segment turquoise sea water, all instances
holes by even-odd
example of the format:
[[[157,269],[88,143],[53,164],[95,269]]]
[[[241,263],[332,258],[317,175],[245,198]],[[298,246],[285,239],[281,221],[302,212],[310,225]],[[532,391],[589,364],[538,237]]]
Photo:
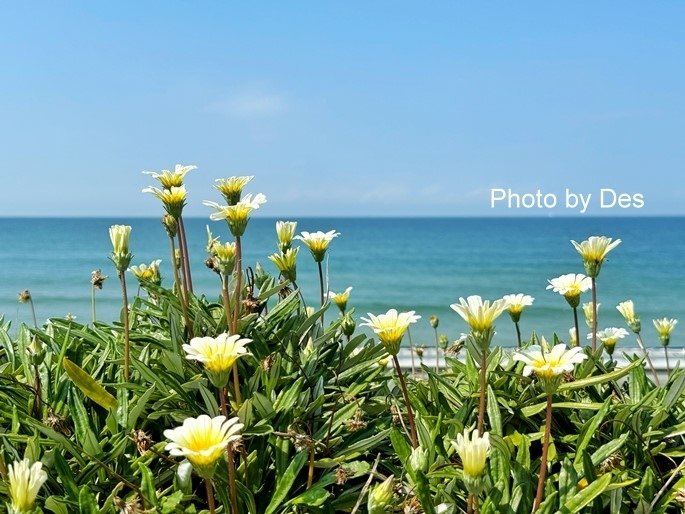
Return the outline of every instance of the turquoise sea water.
[[[534,330],[549,337],[555,331],[565,339],[572,324],[571,312],[562,296],[545,289],[548,279],[569,272],[583,272],[581,260],[569,241],[600,234],[624,240],[608,257],[598,281],[600,327],[625,325],[614,307],[618,302],[632,298],[643,321],[645,339],[651,346],[657,343],[650,319],[664,316],[680,318],[682,325],[675,328],[671,345],[678,348],[685,344],[685,218],[412,218],[300,218],[298,230],[338,230],[341,234],[331,245],[328,267],[330,288],[336,292],[353,285],[350,305],[356,308],[356,317],[389,309],[414,310],[424,318],[411,328],[414,344],[433,344],[434,336],[427,319],[432,313],[440,317],[439,331],[455,340],[467,327],[448,306],[460,297],[477,294],[492,300],[505,294],[521,292],[535,296],[535,304],[524,312],[520,325],[524,336]],[[165,285],[171,285],[168,241],[159,220],[147,218],[87,219],[82,218],[48,219],[0,218],[0,312],[15,323],[31,321],[29,306],[17,303],[17,292],[28,288],[33,296],[39,321],[72,313],[81,323],[90,321],[90,272],[100,267],[109,277],[102,291],[97,291],[98,318],[111,320],[119,317],[120,291],[108,254],[111,249],[107,228],[116,222],[133,226],[131,242],[135,265],[161,257]],[[217,276],[204,267],[207,223],[222,240],[230,238],[225,223],[193,218],[186,220],[196,292],[218,297]],[[244,238],[244,261],[246,265],[259,261],[267,270],[276,271],[266,256],[275,250],[275,219],[259,218],[252,219]],[[318,281],[315,265],[304,248],[298,262],[298,282],[309,305],[318,302]],[[498,320],[496,342],[504,346],[515,343],[514,327],[506,313]],[[135,292],[135,277],[129,276],[130,289]],[[328,319],[337,314],[335,307],[329,310]],[[582,301],[591,301],[589,293]]]

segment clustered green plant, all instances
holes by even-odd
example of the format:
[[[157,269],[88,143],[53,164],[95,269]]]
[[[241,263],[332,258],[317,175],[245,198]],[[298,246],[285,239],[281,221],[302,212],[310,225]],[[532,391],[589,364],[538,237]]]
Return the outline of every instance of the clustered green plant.
[[[445,366],[422,366],[416,377],[406,378],[398,358],[404,334],[421,317],[394,309],[362,319],[380,341],[359,332],[350,303],[351,287],[340,293],[326,291],[322,264],[337,231],[296,234],[296,222],[276,223],[276,253],[268,257],[277,273],[242,263],[241,237],[249,237],[249,217],[267,198],[242,194],[252,177],[221,178],[215,185],[228,205],[211,202],[213,220],[225,220],[233,240],[223,243],[208,230],[207,267],[219,275],[216,295],[199,296],[194,293],[182,219],[187,194],[182,180],[193,165],[151,174],[163,187],[146,189],[162,201],[166,213],[162,221],[170,241],[173,286],[164,287],[159,260],[131,267],[130,227],[115,225],[110,231],[113,264],[121,282],[123,303],[121,319],[111,324],[95,319],[95,291],[106,279],[99,269],[92,275],[93,322],[81,325],[72,318],[53,318],[41,327],[20,325],[14,334],[9,323],[0,318],[0,492],[9,512],[98,513],[334,513],[582,512],[653,513],[678,512],[685,503],[685,404],[685,370],[669,369],[661,385],[651,362],[652,379],[645,373],[646,352],[632,301],[617,306],[645,355],[627,355],[628,364],[620,368],[612,357],[617,343],[629,332],[612,326],[599,331],[595,280],[608,252],[620,243],[597,235],[576,245],[589,275],[567,274],[548,282],[573,308],[570,348],[555,335],[551,344],[543,337],[521,338],[519,320],[534,298],[519,292],[490,302],[474,294],[451,306],[471,330],[450,348],[447,335],[438,335],[438,318],[429,318]],[[310,306],[297,288],[297,239],[307,246],[317,267],[321,296]],[[495,320],[507,310],[516,328],[518,348],[512,353],[496,345]],[[582,347],[577,312],[582,291],[593,290],[593,300],[585,310],[593,346]],[[665,349],[677,320],[666,318],[653,321]],[[127,298],[126,270],[135,276],[145,294]],[[325,323],[324,311],[336,304],[339,316]]]

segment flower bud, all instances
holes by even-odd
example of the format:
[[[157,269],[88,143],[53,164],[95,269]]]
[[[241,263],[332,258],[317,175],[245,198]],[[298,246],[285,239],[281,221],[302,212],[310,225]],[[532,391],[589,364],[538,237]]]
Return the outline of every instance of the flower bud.
[[[439,346],[443,351],[446,350],[449,344],[449,340],[446,334],[441,334],[438,339],[438,344]]]
[[[390,475],[384,482],[377,484],[371,492],[368,497],[367,507],[369,514],[380,514],[385,512],[387,507],[391,506],[394,493],[394,476]]]
[[[162,223],[169,237],[172,238],[176,237],[178,230],[178,222],[173,216],[169,214],[165,214],[161,219],[161,223]]]
[[[429,319],[429,322],[432,328],[437,329],[437,328],[439,324],[439,318],[435,315],[431,315]]]
[[[418,472],[416,471],[426,472],[428,469],[428,451],[420,446],[413,449],[409,459],[409,463],[413,471]]]
[[[348,314],[341,319],[340,326],[343,334],[347,337],[351,337],[354,333],[356,327],[356,323],[354,319]]]

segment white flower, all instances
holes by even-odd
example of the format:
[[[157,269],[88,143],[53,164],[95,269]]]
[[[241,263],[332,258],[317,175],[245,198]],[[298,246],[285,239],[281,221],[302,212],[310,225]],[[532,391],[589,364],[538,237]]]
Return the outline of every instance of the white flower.
[[[283,252],[290,248],[297,226],[297,222],[287,221],[276,221],[276,232],[280,250]]]
[[[334,302],[343,313],[346,308],[348,300],[349,300],[350,294],[353,288],[351,287],[347,287],[344,292],[338,293],[331,291],[328,292],[328,299]]]
[[[523,311],[524,307],[532,305],[535,299],[531,296],[519,293],[517,294],[513,294],[505,295],[502,299],[506,302],[507,308],[510,311],[508,312],[519,313]]]
[[[628,324],[634,323],[637,319],[634,309],[634,304],[632,300],[628,300],[618,304],[616,308],[623,317]]]
[[[183,185],[183,181],[187,173],[192,170],[197,169],[197,166],[191,165],[184,166],[176,163],[174,171],[166,170],[162,170],[159,173],[155,172],[143,171],[143,174],[151,175],[153,178],[158,180],[165,189],[170,189],[173,187],[179,187]]]
[[[243,426],[237,417],[228,419],[224,416],[219,416],[212,418],[206,415],[202,415],[197,418],[186,418],[181,426],[174,429],[168,429],[164,431],[164,436],[171,441],[165,446],[165,450],[169,451],[172,456],[184,456],[204,478],[210,478],[213,474],[215,462],[223,455],[229,443],[240,439],[240,432]]]
[[[582,274],[578,274],[570,273],[548,280],[549,284],[546,289],[550,289],[566,297],[569,296],[575,297],[588,290],[593,286],[590,278]]]
[[[578,244],[574,239],[570,241],[582,257],[586,271],[590,277],[596,277],[599,273],[602,264],[608,253],[622,242],[618,239],[612,242],[612,239],[604,236],[592,236]]]
[[[33,508],[36,498],[41,487],[46,481],[48,477],[47,473],[42,470],[42,463],[39,461],[33,463],[28,459],[24,459],[20,461],[16,461],[9,465],[8,470],[8,486],[12,509],[17,513],[21,513],[30,512]]]
[[[149,266],[144,263],[138,266],[131,266],[128,270],[132,273],[141,281],[145,281],[159,284],[161,283],[160,266],[162,260],[158,259],[151,262]]]
[[[304,231],[299,235],[294,238],[302,241],[309,249],[315,261],[320,262],[322,261],[329,246],[332,240],[341,234],[333,230],[326,232],[319,231],[311,233]]]
[[[474,332],[485,332],[491,328],[494,321],[507,308],[507,304],[505,300],[499,299],[492,302],[488,301],[483,301],[481,297],[477,295],[471,295],[466,300],[462,297],[459,298],[459,303],[451,304],[450,307],[454,310],[464,319]]]
[[[593,328],[593,306],[592,302],[588,302],[581,305],[584,313],[586,324],[589,328]],[[597,303],[596,307],[598,314],[601,304],[601,303]]]
[[[611,353],[613,349],[618,341],[618,340],[623,338],[629,335],[628,331],[623,328],[610,327],[603,330],[597,332],[597,337]],[[586,338],[592,340],[592,334],[588,334]]]
[[[670,338],[671,333],[678,322],[678,319],[669,319],[665,317],[661,319],[654,319],[653,322],[654,326],[658,333],[661,341],[665,346],[669,344]]]
[[[229,205],[235,205],[240,199],[243,189],[255,176],[233,176],[226,179],[217,179],[215,187],[225,198]]]
[[[113,253],[117,255],[125,255],[129,253],[129,241],[132,228],[127,225],[112,225],[109,230],[110,239],[113,246]]]
[[[481,477],[484,473],[487,458],[490,452],[489,432],[485,432],[481,438],[477,429],[475,429],[469,434],[469,429],[464,429],[463,435],[458,433],[456,441],[452,441],[452,444],[458,453],[461,460],[464,474],[473,479]]]
[[[575,346],[578,345],[578,341],[576,335],[576,331],[575,327],[571,327],[570,329],[569,327],[569,342],[571,346]]]
[[[205,205],[217,210],[210,215],[210,219],[216,221],[224,219],[228,222],[230,229],[234,236],[238,237],[243,235],[251,213],[267,201],[265,195],[259,193],[253,198],[251,194],[246,195],[244,198],[233,205],[223,206],[215,202],[207,201],[202,202]]]
[[[411,311],[399,313],[396,309],[390,309],[387,313],[378,315],[378,316],[368,313],[369,318],[360,318],[366,322],[361,325],[369,326],[378,336],[381,342],[386,348],[391,355],[396,355],[399,351],[399,346],[404,334],[408,328],[410,324],[415,323],[422,316],[415,315],[415,311]]]
[[[143,193],[150,193],[152,194],[162,201],[164,207],[168,214],[177,219],[181,216],[187,197],[187,192],[184,186],[174,187],[161,189],[154,187],[148,187],[142,190]]]
[[[247,349],[245,345],[251,342],[251,339],[243,338],[238,334],[231,335],[224,333],[214,337],[196,337],[191,339],[190,344],[184,344],[183,348],[187,355],[187,359],[202,362],[206,369],[212,372],[218,373],[230,371],[235,361],[242,356],[248,354]]]
[[[539,378],[546,379],[552,379],[566,372],[572,372],[575,364],[579,363],[588,358],[581,347],[576,347],[567,349],[565,344],[557,344],[550,351],[544,336],[541,340],[542,345],[533,345],[526,349],[515,352],[512,360],[524,362],[523,376],[528,376],[534,372]]]

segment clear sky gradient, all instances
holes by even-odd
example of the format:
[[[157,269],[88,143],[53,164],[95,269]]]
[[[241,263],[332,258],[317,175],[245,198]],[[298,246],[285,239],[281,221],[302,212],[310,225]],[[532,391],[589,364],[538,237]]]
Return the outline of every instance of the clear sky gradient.
[[[269,200],[261,214],[272,216],[361,215],[469,215],[546,214],[540,210],[490,209],[490,188],[510,188],[519,194],[541,190],[563,196],[565,188],[594,195],[589,213],[646,215],[685,214],[684,163],[685,93],[685,3],[679,2],[381,2],[5,2],[0,33],[0,136],[3,152],[0,216],[101,215],[158,215],[159,201],[139,191],[153,182],[139,172],[172,167],[176,162],[199,166],[188,178],[190,216],[210,213],[201,200],[220,198],[210,189],[214,179],[237,174],[256,175],[249,191],[264,192]],[[599,188],[644,195],[643,209],[597,209]],[[554,214],[575,214],[573,210],[557,209]]]

